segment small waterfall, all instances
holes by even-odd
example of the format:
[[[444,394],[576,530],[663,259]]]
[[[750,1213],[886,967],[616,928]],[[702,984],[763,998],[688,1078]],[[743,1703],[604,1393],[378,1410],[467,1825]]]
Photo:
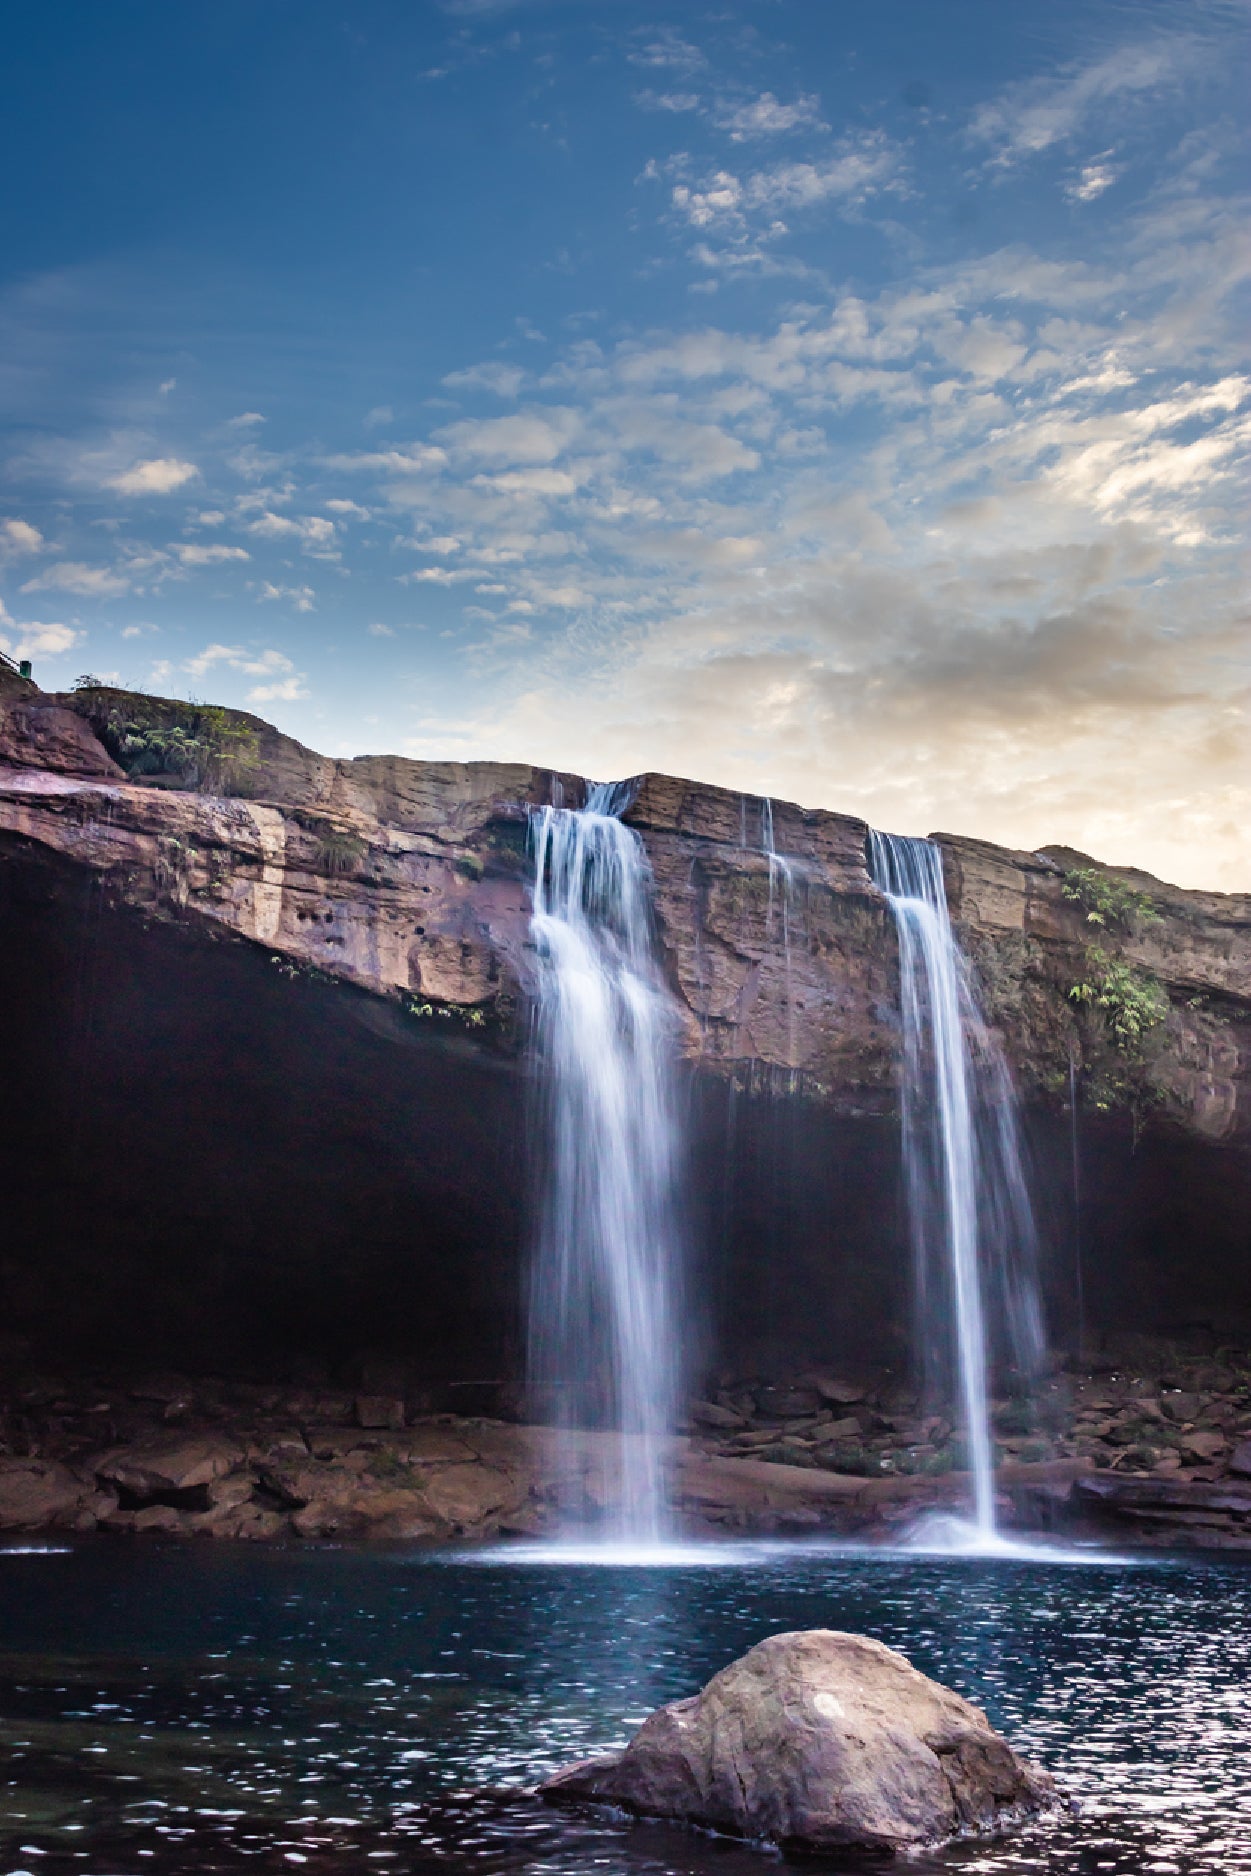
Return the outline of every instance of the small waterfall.
[[[766,920],[766,935],[771,940],[774,933],[776,906],[780,904],[784,975],[784,991],[787,1015],[787,1063],[793,1069],[796,1055],[795,1010],[792,975],[792,915],[795,899],[796,863],[777,850],[772,799],[766,796],[761,798],[760,820],[761,828],[761,846],[768,863],[768,896]]]
[[[1070,1050],[1068,1070],[1070,1137],[1071,1185],[1073,1221],[1074,1303],[1075,1307],[1075,1351],[1080,1363],[1085,1352],[1085,1301],[1084,1264],[1082,1234],[1082,1192],[1079,1126],[1079,1080],[1075,1054]]]
[[[995,1531],[993,1455],[988,1406],[989,1355],[996,1342],[1024,1380],[1037,1374],[1044,1343],[1036,1277],[1036,1235],[1024,1170],[1014,1091],[1006,1064],[980,1013],[967,966],[953,935],[946,899],[940,848],[927,840],[869,832],[868,870],[891,904],[899,941],[903,1035],[902,1128],[906,1187],[914,1252],[918,1320],[928,1378],[956,1373],[972,1480],[976,1536],[991,1540]]]
[[[534,869],[532,930],[538,957],[537,1025],[547,1162],[530,1290],[529,1377],[535,1394],[553,1403],[557,1423],[567,1428],[607,1427],[620,1432],[620,1486],[605,1480],[613,1536],[653,1543],[665,1534],[661,1441],[675,1421],[680,1379],[676,1301],[682,1250],[677,1203],[677,1126],[673,1070],[674,1011],[657,966],[651,913],[650,870],[640,838],[618,818],[629,801],[628,784],[593,786],[584,809],[543,808],[530,816]]]

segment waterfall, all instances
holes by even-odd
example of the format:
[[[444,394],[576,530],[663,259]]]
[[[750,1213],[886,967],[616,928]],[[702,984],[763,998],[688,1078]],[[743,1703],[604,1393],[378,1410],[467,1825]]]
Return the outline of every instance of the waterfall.
[[[677,1205],[677,1125],[673,1069],[675,1014],[657,965],[651,913],[651,875],[642,842],[618,817],[629,801],[628,785],[601,785],[590,789],[585,809],[543,808],[530,815],[534,861],[532,930],[537,953],[537,1021],[545,1162],[529,1302],[529,1377],[532,1390],[564,1428],[608,1427],[620,1433],[620,1484],[605,1482],[613,1536],[647,1544],[664,1536],[662,1439],[675,1423],[680,1378],[676,1296],[682,1247]]]
[[[1074,1275],[1075,1333],[1075,1351],[1079,1362],[1083,1359],[1085,1348],[1085,1308],[1082,1227],[1082,1193],[1079,1124],[1079,1086],[1076,1056],[1070,1048],[1068,1071],[1073,1252]]]
[[[973,1487],[973,1514],[978,1539],[994,1538],[993,1455],[988,1406],[990,1355],[996,1342],[1022,1379],[1033,1378],[1040,1364],[1044,1337],[1036,1277],[1036,1236],[1024,1168],[1015,1097],[1007,1065],[978,1008],[969,972],[950,925],[940,849],[927,840],[869,832],[868,870],[891,904],[898,935],[903,1029],[902,1127],[905,1180],[914,1257],[918,1322],[928,1377],[956,1375]]]
[[[766,939],[773,941],[776,903],[780,902],[787,1040],[787,1063],[793,1072],[796,1053],[795,1007],[792,976],[791,922],[795,899],[796,863],[777,850],[772,799],[766,796],[761,798],[760,816],[761,846],[768,863],[768,895],[766,919]]]

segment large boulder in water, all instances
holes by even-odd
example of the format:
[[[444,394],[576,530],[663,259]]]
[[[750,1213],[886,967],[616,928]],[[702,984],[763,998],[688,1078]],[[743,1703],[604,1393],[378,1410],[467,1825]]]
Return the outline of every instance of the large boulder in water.
[[[961,1834],[995,1832],[1058,1803],[1052,1777],[1020,1760],[975,1706],[915,1670],[903,1656],[872,1639],[828,1629],[771,1636],[715,1676],[700,1693],[654,1712],[622,1753],[572,1766],[540,1788],[549,1800],[608,1802],[640,1815],[674,1819],[808,1853],[854,1848],[886,1855],[934,1845]]]

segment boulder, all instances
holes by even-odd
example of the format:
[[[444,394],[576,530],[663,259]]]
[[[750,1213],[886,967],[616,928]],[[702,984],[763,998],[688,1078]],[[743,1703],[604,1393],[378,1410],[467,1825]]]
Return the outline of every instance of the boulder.
[[[941,1843],[959,1834],[995,1832],[1059,1803],[1051,1776],[1021,1761],[975,1706],[915,1670],[903,1656],[870,1638],[824,1629],[773,1635],[716,1675],[698,1695],[669,1705],[652,1714],[622,1753],[570,1767],[540,1788],[549,1801],[603,1801],[643,1816],[674,1819],[805,1854],[849,1849],[892,1856]]]
[[[115,1449],[89,1462],[100,1481],[138,1500],[154,1500],[170,1493],[185,1493],[208,1487],[244,1460],[244,1448],[231,1439],[211,1435],[203,1437],[181,1437],[128,1448]]]
[[[100,1511],[115,1503],[111,1498],[99,1493],[63,1464],[35,1459],[0,1459],[0,1530],[93,1529]]]
[[[497,1468],[480,1463],[447,1466],[432,1472],[425,1485],[425,1496],[431,1508],[456,1534],[471,1535],[497,1520],[500,1514],[514,1513],[527,1503],[528,1484]]]
[[[830,1376],[816,1374],[809,1378],[810,1384],[823,1400],[838,1405],[855,1405],[865,1400],[867,1390],[862,1386]]]
[[[698,1425],[719,1429],[741,1429],[748,1424],[744,1416],[734,1410],[709,1401],[697,1400],[690,1406],[690,1419]]]
[[[1198,1430],[1180,1437],[1180,1448],[1185,1457],[1201,1464],[1210,1462],[1221,1457],[1226,1450],[1228,1443],[1224,1435],[1216,1430]]]
[[[29,767],[46,769],[69,776],[123,779],[124,771],[109,755],[84,719],[28,685],[29,696],[11,693],[7,709],[0,701],[0,762],[19,768]]]
[[[818,1428],[815,1436],[817,1443],[823,1445],[837,1441],[860,1438],[864,1430],[860,1419],[854,1416],[848,1416],[823,1425]]]
[[[1251,1478],[1251,1439],[1244,1439],[1235,1448],[1228,1461],[1228,1468],[1231,1473],[1239,1477]]]

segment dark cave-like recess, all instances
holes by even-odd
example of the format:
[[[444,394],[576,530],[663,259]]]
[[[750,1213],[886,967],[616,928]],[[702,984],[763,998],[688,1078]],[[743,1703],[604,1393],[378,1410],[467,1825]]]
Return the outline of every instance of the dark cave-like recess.
[[[367,1355],[393,1355],[437,1386],[518,1379],[523,1354],[519,1310],[533,1169],[527,1149],[526,1061],[482,1044],[451,1019],[414,1021],[365,993],[287,975],[259,948],[114,907],[98,878],[15,840],[0,847],[0,1057],[5,1095],[0,1140],[0,1348],[63,1367],[151,1366],[285,1372],[305,1364],[349,1378]],[[906,1366],[911,1290],[900,1208],[897,1131],[884,1121],[838,1118],[814,1102],[734,1090],[716,1077],[688,1077],[691,1367],[785,1374],[809,1363]],[[1088,1337],[1135,1330],[1212,1339],[1251,1332],[1251,1176],[1245,1156],[1160,1131],[1134,1145],[1127,1123],[1082,1121],[1082,1235]],[[1053,1340],[1075,1335],[1073,1206],[1067,1118],[1035,1115],[1030,1123]]]

